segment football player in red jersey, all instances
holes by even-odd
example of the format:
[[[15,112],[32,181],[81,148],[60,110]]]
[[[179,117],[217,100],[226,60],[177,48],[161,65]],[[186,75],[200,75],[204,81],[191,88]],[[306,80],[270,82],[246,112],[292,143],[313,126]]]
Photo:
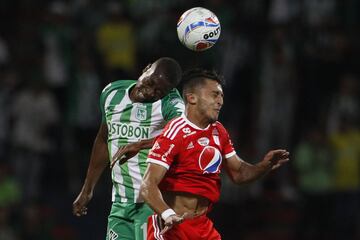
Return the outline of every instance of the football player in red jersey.
[[[217,240],[222,238],[213,226],[212,221],[205,215],[212,204],[218,201],[220,193],[220,171],[224,168],[233,182],[239,184],[250,182],[260,178],[270,171],[277,168],[289,160],[289,152],[283,149],[271,150],[264,156],[263,160],[253,165],[242,160],[236,153],[226,130],[221,123],[217,121],[223,101],[222,78],[213,72],[199,69],[195,69],[185,74],[183,80],[183,96],[186,106],[184,115],[169,122],[160,136],[158,136],[148,156],[148,166],[141,187],[140,194],[156,213],[149,218],[147,239],[177,240]]]

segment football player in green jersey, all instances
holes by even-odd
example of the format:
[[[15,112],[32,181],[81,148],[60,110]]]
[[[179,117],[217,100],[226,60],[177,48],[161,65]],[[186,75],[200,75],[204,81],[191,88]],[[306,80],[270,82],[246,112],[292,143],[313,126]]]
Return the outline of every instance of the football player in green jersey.
[[[105,168],[110,165],[113,185],[112,194],[112,206],[108,221],[108,226],[106,239],[126,239],[141,240],[146,239],[147,225],[147,218],[152,214],[152,210],[144,203],[139,193],[141,183],[146,167],[146,160],[148,152],[152,146],[153,140],[160,133],[167,122],[173,118],[181,115],[184,110],[184,104],[179,93],[175,88],[181,79],[182,71],[178,63],[173,58],[161,58],[147,66],[138,80],[120,80],[111,83],[104,88],[100,97],[100,104],[102,115],[102,121],[94,143],[85,181],[81,190],[73,204],[73,212],[75,216],[87,215],[87,204],[92,198],[95,185]]]

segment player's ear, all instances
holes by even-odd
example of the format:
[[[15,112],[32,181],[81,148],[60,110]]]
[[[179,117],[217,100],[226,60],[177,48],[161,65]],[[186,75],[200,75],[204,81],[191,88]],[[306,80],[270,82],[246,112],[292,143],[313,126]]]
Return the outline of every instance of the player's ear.
[[[188,93],[187,95],[186,93],[186,98],[188,103],[191,104],[195,104],[197,101],[197,96],[193,93]]]

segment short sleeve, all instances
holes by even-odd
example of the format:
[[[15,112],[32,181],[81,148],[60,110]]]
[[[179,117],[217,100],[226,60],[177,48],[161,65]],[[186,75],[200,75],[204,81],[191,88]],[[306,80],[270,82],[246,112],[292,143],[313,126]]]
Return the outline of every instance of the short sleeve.
[[[101,123],[105,123],[106,122],[105,111],[104,107],[105,103],[105,94],[103,91],[100,96],[100,100],[99,105],[101,113]]]
[[[172,140],[162,134],[156,138],[152,148],[149,152],[147,160],[148,163],[154,163],[162,166],[168,169],[172,163],[175,157],[178,152],[179,146],[179,144],[176,144],[176,138]],[[165,129],[163,133],[165,132],[166,128]]]
[[[111,88],[112,84],[113,83],[110,83],[106,86],[105,86],[100,95],[100,100],[99,105],[101,113],[101,123],[106,123],[105,105],[105,103],[106,99],[109,94],[109,89]]]
[[[162,112],[164,120],[167,122],[176,117],[181,116],[184,111],[185,108],[183,100],[180,95],[177,89],[173,89],[169,94],[162,99]]]
[[[222,155],[226,157],[224,158],[229,158],[235,155],[236,153],[235,148],[234,150],[233,144],[227,131],[220,123],[218,123],[218,127],[220,138],[222,150]]]

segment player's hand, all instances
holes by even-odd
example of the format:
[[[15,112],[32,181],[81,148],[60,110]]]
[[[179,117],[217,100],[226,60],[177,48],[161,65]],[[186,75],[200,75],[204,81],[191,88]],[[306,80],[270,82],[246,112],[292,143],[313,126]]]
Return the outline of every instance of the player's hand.
[[[78,217],[82,216],[87,214],[87,205],[92,198],[93,194],[92,192],[88,193],[84,193],[82,190],[73,203],[73,214]]]
[[[175,225],[182,223],[184,221],[184,217],[183,216],[175,215],[176,214],[169,216],[164,222],[165,227],[164,227],[160,233],[160,235],[161,235],[168,231],[169,230]]]
[[[141,146],[140,142],[136,142],[134,143],[130,143],[126,145],[120,147],[116,153],[113,157],[111,162],[110,167],[112,169],[118,160],[120,165],[124,163],[129,159],[133,157],[141,150]]]
[[[165,226],[161,232],[160,231],[161,236],[163,234],[172,228],[174,225],[182,223],[183,221],[188,219],[192,219],[199,216],[204,214],[207,212],[207,208],[206,207],[203,211],[195,213],[189,213],[187,212],[182,215],[183,216],[176,215],[172,215],[167,218],[164,224]]]
[[[273,170],[279,167],[288,161],[289,161],[289,152],[285,150],[281,149],[277,150],[272,150],[267,153],[264,158],[262,162],[272,170]]]

